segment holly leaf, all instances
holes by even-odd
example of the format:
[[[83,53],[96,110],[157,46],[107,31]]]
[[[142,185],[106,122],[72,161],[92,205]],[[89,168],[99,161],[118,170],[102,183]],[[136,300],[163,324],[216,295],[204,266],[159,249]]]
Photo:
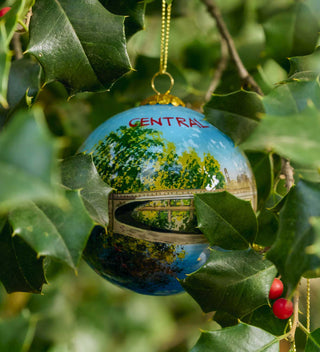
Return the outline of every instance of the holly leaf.
[[[299,2],[273,16],[267,21],[263,25],[266,37],[266,52],[275,59],[283,63],[286,58],[291,56],[304,55],[309,54],[313,52],[317,43],[319,27],[317,19],[312,12],[307,4]]]
[[[0,350],[3,351],[20,352],[29,351],[30,346],[34,337],[37,320],[34,315],[31,318],[31,314],[27,311],[23,311],[22,314],[15,317],[4,320],[0,319]]]
[[[33,14],[30,26],[30,40],[28,52],[34,55],[43,67],[45,74],[45,82],[57,80],[63,83],[71,94],[83,91],[100,91],[109,89],[113,83],[131,68],[126,48],[126,44],[123,25],[124,17],[112,14],[101,5],[98,0],[93,0],[89,2],[85,0],[72,1],[64,0],[37,0],[33,10]]]
[[[40,89],[40,78],[41,74],[40,65],[32,59],[23,57],[22,59],[13,61],[11,65],[9,77],[7,98],[8,104],[8,109],[0,108],[0,117],[3,121],[16,110],[17,106],[19,109],[21,106],[28,107],[29,103],[34,100],[38,93]],[[29,101],[28,103],[27,98]],[[1,123],[0,126],[1,129]]]
[[[257,222],[256,217],[249,201],[242,200],[225,191],[222,192],[199,194],[194,197],[199,229],[207,238],[212,246],[218,246],[225,249],[245,249],[254,241],[257,230]]]
[[[204,112],[206,120],[230,137],[236,144],[238,144],[245,140],[253,131],[257,126],[259,122],[259,113],[265,112],[262,103],[261,98],[258,94],[242,90],[230,94],[222,95],[213,95],[211,99],[204,107]]]
[[[7,90],[10,67],[10,65],[12,54],[10,47],[10,43],[18,24],[18,21],[22,19],[28,10],[32,5],[34,1],[32,0],[18,0],[13,2],[11,9],[4,17],[0,19],[0,103],[4,108],[8,108],[7,95]]]
[[[261,209],[263,205],[269,197],[274,185],[273,186],[274,180],[273,159],[271,153],[251,152],[246,154],[251,165],[255,178],[257,187],[258,201],[258,209]]]
[[[43,285],[46,281],[44,274],[43,262],[43,258],[38,257],[36,252],[25,242],[17,236],[13,236],[11,227],[7,221],[5,221],[5,225],[0,232],[0,281],[2,282],[8,293],[19,291],[25,292],[40,293]]]
[[[215,321],[223,328],[237,325],[239,322],[238,318],[237,318],[230,314],[222,311],[216,311],[213,318],[214,320]]]
[[[111,12],[115,14],[120,15],[126,16],[124,24],[125,24],[125,31],[127,39],[128,39],[134,34],[140,30],[144,29],[144,19],[145,9],[146,5],[144,0],[99,0],[104,6],[106,8]]]
[[[307,342],[305,348],[305,352],[319,352],[320,350],[320,328],[319,328],[315,330],[309,335],[308,336]]]
[[[57,200],[61,192],[58,186],[59,181],[57,163],[58,144],[45,125],[43,112],[38,108],[28,111],[24,111],[17,113],[0,136],[0,209],[5,210],[21,204],[23,201],[49,199],[52,201]]]
[[[284,82],[270,92],[267,96],[263,97],[263,104],[267,114],[281,116],[296,114],[305,110],[312,101],[314,106],[320,109],[320,104],[319,100],[320,90],[319,79],[303,79],[294,78]]]
[[[225,251],[213,249],[206,264],[198,270],[180,282],[184,288],[197,302],[205,313],[218,310],[226,312],[236,317],[242,317],[250,313],[261,306],[267,304],[269,291],[277,270],[273,264],[252,250],[240,251]]]
[[[108,200],[108,196],[112,190],[100,177],[92,160],[92,155],[86,154],[79,154],[64,160],[61,165],[62,184],[72,190],[80,190],[80,194],[91,217],[93,219],[99,224],[103,226],[108,226],[109,221]]]
[[[242,321],[246,323],[260,328],[272,334],[273,335],[280,336],[284,334],[288,321],[279,319],[273,314],[272,308],[268,305],[264,305],[242,319]]]
[[[301,276],[308,271],[315,270],[320,267],[320,253],[318,247],[311,247],[315,242],[319,240],[320,233],[314,228],[310,222],[313,217],[320,217],[320,184],[303,181],[301,180],[297,185],[291,189],[280,212],[280,220],[279,229],[275,243],[267,253],[267,258],[275,264],[281,275],[284,282],[288,285],[290,290],[294,289],[300,280]]]
[[[224,351],[233,352],[245,351],[248,352],[279,352],[279,342],[276,337],[261,329],[241,323],[238,325],[214,331],[203,331],[195,346],[192,348],[191,352],[226,352]]]
[[[267,115],[248,139],[242,144],[242,148],[246,150],[263,150],[275,152],[301,165],[320,170],[320,142],[318,132],[320,129],[320,112],[314,106],[310,106],[301,113],[285,116]]]
[[[313,72],[317,75],[319,75],[320,73],[320,47],[318,47],[313,53],[309,55],[292,57],[289,58],[290,64],[290,68],[289,77],[294,75],[300,72]]]
[[[18,235],[22,238],[36,251],[38,256],[49,256],[65,263],[75,270],[78,265],[83,251],[94,224],[87,212],[85,208],[78,192],[74,191],[66,191],[66,197],[69,203],[62,207],[51,204],[28,202],[13,210],[9,215],[9,220],[14,230],[14,234]]]
[[[256,244],[266,247],[272,246],[272,245],[276,239],[276,235],[278,230],[278,226],[279,222],[278,217],[276,211],[275,211],[271,209],[265,208],[260,211],[257,220],[258,218],[258,232],[255,241]]]

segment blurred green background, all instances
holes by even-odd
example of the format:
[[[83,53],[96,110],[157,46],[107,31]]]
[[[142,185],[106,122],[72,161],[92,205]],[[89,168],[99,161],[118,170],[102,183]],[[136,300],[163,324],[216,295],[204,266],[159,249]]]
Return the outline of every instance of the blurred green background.
[[[82,261],[77,276],[70,270],[56,263],[47,262],[49,284],[44,286],[43,295],[34,295],[19,293],[8,295],[0,285],[0,352],[19,352],[14,342],[25,338],[24,351],[47,352],[186,352],[194,345],[200,334],[200,330],[213,329],[217,326],[211,319],[212,315],[205,315],[191,297],[186,294],[164,297],[143,296],[118,288],[101,278]],[[51,83],[41,91],[37,101],[44,109],[49,127],[53,133],[62,139],[61,159],[74,154],[92,130],[108,118],[119,112],[137,105],[143,99],[153,94],[150,83],[152,77],[159,67],[160,25],[160,0],[148,4],[144,30],[135,34],[128,42],[129,55],[135,70],[118,81],[108,93],[82,93],[68,100],[67,92],[60,83]],[[266,93],[272,89],[275,83],[288,78],[288,56],[309,54],[308,50],[297,42],[294,47],[287,47],[290,33],[285,27],[288,14],[294,11],[301,15],[297,7],[301,3],[293,0],[216,0],[219,6],[245,65]],[[176,78],[173,93],[183,99],[190,108],[200,109],[220,58],[220,38],[213,20],[199,0],[175,0],[170,38],[168,71]],[[216,93],[229,93],[241,88],[233,65],[230,61]],[[312,279],[312,326],[320,327],[320,282]],[[312,8],[315,15],[320,13],[319,0],[308,0],[303,2]],[[302,21],[296,23],[295,32],[309,25]],[[167,83],[159,81],[159,87],[165,87]],[[25,50],[28,37],[23,37]],[[308,42],[305,32],[302,42]],[[279,56],[279,44],[284,47]],[[302,292],[301,303],[306,301]],[[298,341],[303,338],[298,331]],[[267,31],[270,25],[274,32]],[[277,37],[279,33],[284,37]]]

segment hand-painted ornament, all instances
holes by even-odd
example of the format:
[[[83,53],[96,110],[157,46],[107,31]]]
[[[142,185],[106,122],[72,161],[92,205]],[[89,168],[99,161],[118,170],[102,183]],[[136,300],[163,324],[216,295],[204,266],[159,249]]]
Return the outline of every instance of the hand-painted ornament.
[[[84,255],[86,260],[97,273],[113,283],[143,294],[158,295],[167,295],[177,293],[183,290],[178,281],[204,264],[209,251],[207,241],[197,228],[193,197],[196,193],[227,191],[242,199],[250,200],[255,207],[256,200],[256,190],[252,172],[246,158],[228,137],[206,121],[202,114],[181,106],[184,103],[169,95],[159,95],[140,106],[115,115],[100,126],[91,134],[82,147],[80,151],[93,154],[93,160],[102,179],[115,189],[109,198],[110,224],[107,234],[102,227],[96,227],[89,239]]]

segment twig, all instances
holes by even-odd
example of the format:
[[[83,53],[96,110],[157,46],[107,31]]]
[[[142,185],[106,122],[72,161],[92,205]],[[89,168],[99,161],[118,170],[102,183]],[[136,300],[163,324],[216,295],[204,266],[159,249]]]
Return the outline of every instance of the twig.
[[[221,38],[221,56],[216,69],[208,90],[205,97],[205,101],[208,102],[210,99],[213,93],[217,87],[224,72],[227,66],[228,56],[228,46],[224,38]]]
[[[281,161],[281,173],[282,177],[286,180],[286,190],[287,188],[288,192],[293,185],[294,183],[294,170],[292,166],[290,165],[290,161],[284,158],[282,158]]]
[[[220,12],[219,8],[215,4],[214,0],[201,0],[206,6],[209,13],[216,21],[217,26],[219,31],[221,35],[225,40],[227,44],[230,55],[234,62],[238,71],[238,74],[244,85],[250,88],[258,94],[263,95],[262,90],[249,73],[243,64],[241,59],[238,53],[233,40],[229,32]]]
[[[293,300],[293,315],[292,328],[291,328],[289,337],[291,341],[294,341],[295,338],[295,334],[296,330],[299,325],[299,287],[298,287],[295,292]]]
[[[12,44],[15,56],[15,59],[18,60],[22,58],[23,58],[23,52],[21,43],[20,38],[20,34],[16,32],[13,36],[12,39]]]

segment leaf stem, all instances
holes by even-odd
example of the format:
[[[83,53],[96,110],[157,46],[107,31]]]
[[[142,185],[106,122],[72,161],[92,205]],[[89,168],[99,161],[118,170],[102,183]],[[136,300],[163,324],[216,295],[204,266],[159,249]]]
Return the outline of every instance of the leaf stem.
[[[209,13],[215,20],[219,31],[222,37],[225,41],[228,47],[229,53],[237,68],[238,74],[244,85],[250,88],[258,94],[263,95],[263,93],[261,89],[254,79],[249,73],[245,67],[238,53],[234,42],[222,17],[221,13],[219,9],[213,0],[201,0],[206,6]]]

